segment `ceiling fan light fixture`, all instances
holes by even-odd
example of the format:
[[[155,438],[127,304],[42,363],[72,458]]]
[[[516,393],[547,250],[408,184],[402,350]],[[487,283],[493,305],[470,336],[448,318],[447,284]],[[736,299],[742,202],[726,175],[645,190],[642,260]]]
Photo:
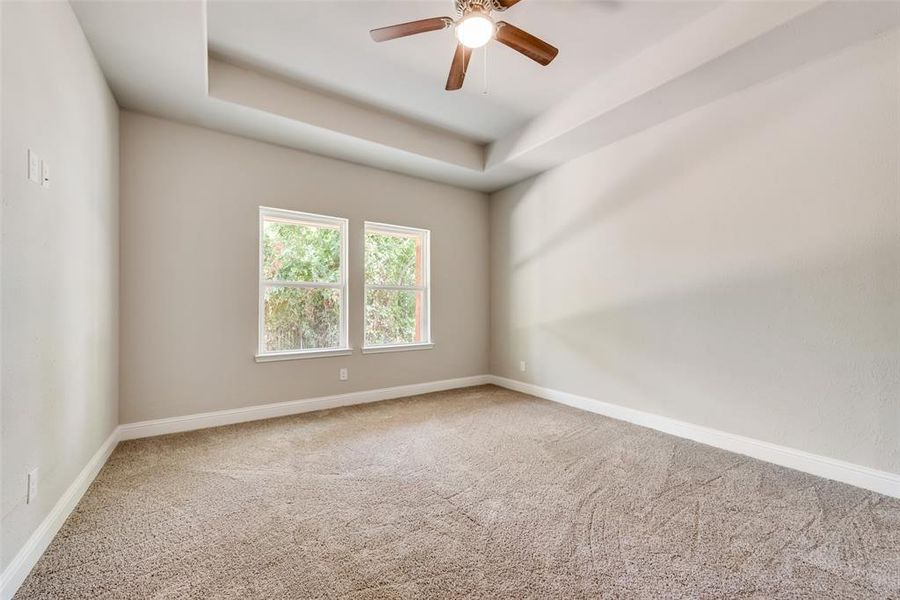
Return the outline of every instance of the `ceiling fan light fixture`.
[[[543,66],[549,65],[556,57],[559,50],[541,39],[505,21],[494,21],[491,17],[494,11],[503,11],[517,4],[521,0],[454,0],[456,11],[462,18],[455,20],[450,17],[437,17],[402,23],[370,30],[370,35],[375,42],[382,42],[454,27],[457,42],[445,89],[453,92],[462,88],[473,50],[484,47],[493,39]]]
[[[496,27],[492,20],[482,13],[478,12],[468,15],[458,22],[455,27],[456,36],[459,42],[468,48],[473,49],[479,48],[485,46],[493,37],[496,31]]]

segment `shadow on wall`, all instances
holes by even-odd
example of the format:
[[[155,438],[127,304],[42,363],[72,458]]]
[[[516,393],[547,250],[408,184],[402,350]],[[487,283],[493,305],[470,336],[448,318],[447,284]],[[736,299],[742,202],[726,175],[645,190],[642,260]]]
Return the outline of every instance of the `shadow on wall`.
[[[563,137],[547,141],[539,150],[527,143],[522,150],[523,154],[512,161],[533,171],[547,169],[547,164],[541,160],[540,153],[551,155],[557,152],[572,156],[567,149],[573,146],[586,149],[608,146],[696,109],[784,75],[811,62],[893,29],[900,23],[900,3],[876,1],[828,2],[812,10],[802,18],[788,21],[759,38],[740,45],[728,53],[710,61],[684,76],[673,79],[608,111],[595,119],[606,122],[598,131],[583,132],[571,131]],[[506,148],[516,148],[529,133],[529,124],[507,136],[503,143]],[[602,84],[605,78],[627,77],[632,64],[627,61],[588,85]],[[760,46],[769,48],[768,56],[777,56],[779,60],[768,60],[759,52]],[[535,149],[537,155],[529,159],[528,152]],[[870,23],[880,23],[880,27],[872,29]],[[738,82],[734,82],[735,73],[741,74]]]
[[[900,403],[900,325],[887,326],[900,303],[900,283],[895,279],[900,263],[896,248],[880,246],[849,256],[836,256],[799,268],[718,281],[710,286],[661,295],[513,330],[512,347],[540,348],[545,357],[553,356],[552,368],[546,360],[536,361],[533,374],[543,385],[596,397],[599,390],[609,394],[600,399],[789,446],[795,446],[900,473]],[[876,456],[841,456],[831,448],[821,446],[831,438],[869,439],[869,446],[895,450]]]
[[[900,303],[897,153],[897,36],[890,34],[686,114],[492,196],[492,368],[497,374],[893,472],[900,472]],[[524,374],[517,368],[523,359],[529,366]]]
[[[796,112],[817,96],[841,95],[860,78],[866,75],[849,70],[841,77],[819,78],[814,86],[793,86],[780,88],[778,96],[779,110],[773,111],[767,102],[743,103],[738,107],[723,99],[718,107],[723,113],[713,126],[684,126],[676,131],[669,131],[670,123],[659,124],[653,130],[665,132],[665,143],[657,143],[637,166],[633,166],[625,173],[604,169],[604,152],[612,157],[611,146],[601,149],[527,181],[514,188],[516,194],[509,211],[514,213],[518,204],[525,202],[536,205],[549,215],[557,213],[568,184],[568,170],[583,172],[589,164],[594,166],[596,186],[602,188],[595,198],[560,226],[549,226],[550,221],[541,221],[544,228],[536,237],[542,241],[524,254],[512,257],[512,270],[518,270],[600,223],[611,220],[623,211],[649,197],[653,191],[667,188],[671,182],[689,173],[703,170],[707,161],[730,148],[743,146],[750,140],[791,122]],[[701,108],[676,118],[676,123],[683,125],[683,120],[694,119]],[[829,143],[827,128],[818,133],[822,136],[821,143]]]

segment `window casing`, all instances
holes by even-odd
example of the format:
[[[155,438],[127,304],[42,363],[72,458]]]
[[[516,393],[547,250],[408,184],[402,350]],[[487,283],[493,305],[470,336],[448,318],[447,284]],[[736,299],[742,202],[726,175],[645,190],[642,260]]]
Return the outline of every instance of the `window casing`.
[[[257,361],[266,361],[350,353],[347,320],[348,308],[347,237],[348,223],[346,219],[264,207],[259,208],[259,325]]]
[[[364,340],[363,353],[432,348],[430,314],[430,234],[429,230],[378,223],[365,222],[365,259]]]

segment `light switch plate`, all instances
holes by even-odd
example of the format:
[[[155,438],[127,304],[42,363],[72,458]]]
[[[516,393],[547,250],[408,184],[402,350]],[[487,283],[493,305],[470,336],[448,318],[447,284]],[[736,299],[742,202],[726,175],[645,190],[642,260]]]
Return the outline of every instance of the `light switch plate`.
[[[41,160],[41,184],[43,188],[50,188],[50,168],[48,162],[44,160]]]
[[[29,180],[40,185],[41,181],[41,160],[38,154],[32,150],[28,149],[28,170],[27,175]]]

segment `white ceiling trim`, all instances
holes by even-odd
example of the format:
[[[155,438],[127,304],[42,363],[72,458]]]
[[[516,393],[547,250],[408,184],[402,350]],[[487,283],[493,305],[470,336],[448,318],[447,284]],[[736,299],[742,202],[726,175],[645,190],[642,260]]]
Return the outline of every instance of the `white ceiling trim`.
[[[855,1],[751,2],[726,2],[559,102],[517,131],[486,147],[475,141],[354,101],[313,90],[278,76],[208,57],[206,2],[133,2],[75,1],[73,6],[121,107],[302,150],[476,190],[493,191],[807,62],[900,25],[900,3]]]
[[[312,91],[259,71],[233,65],[211,57],[208,62],[209,93],[211,97],[249,107],[316,127],[474,171],[484,171],[484,145],[469,141],[457,135],[436,129],[340,98]]]
[[[487,152],[486,170],[513,164],[525,169],[540,172],[745,88],[796,68],[805,63],[897,27],[900,23],[900,3],[883,1],[863,2],[836,2],[816,0],[801,2],[728,2],[582,89],[509,136],[490,145]]]

